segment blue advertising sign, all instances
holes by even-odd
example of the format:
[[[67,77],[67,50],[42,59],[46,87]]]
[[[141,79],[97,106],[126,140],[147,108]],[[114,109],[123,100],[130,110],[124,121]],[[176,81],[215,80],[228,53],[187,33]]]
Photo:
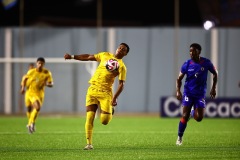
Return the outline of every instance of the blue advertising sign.
[[[214,99],[206,98],[206,102],[205,117],[209,117],[213,118],[213,117],[232,118],[240,118],[240,98],[218,98]],[[172,96],[165,96],[167,97],[162,97],[160,100],[160,116],[163,117],[180,117],[182,113],[181,101],[177,100],[176,97]]]

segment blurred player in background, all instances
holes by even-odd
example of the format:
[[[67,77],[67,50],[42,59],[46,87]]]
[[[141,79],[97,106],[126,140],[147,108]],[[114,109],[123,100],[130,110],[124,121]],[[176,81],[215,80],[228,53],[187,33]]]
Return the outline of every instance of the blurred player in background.
[[[102,52],[95,54],[89,54],[71,55],[67,53],[64,56],[65,59],[73,59],[83,61],[96,61],[100,62],[94,74],[89,81],[90,85],[87,92],[86,97],[86,117],[85,128],[87,145],[85,146],[84,150],[89,150],[93,149],[92,140],[93,128],[95,115],[99,105],[100,109],[100,120],[102,124],[107,125],[111,121],[113,112],[114,112],[113,106],[117,106],[117,99],[124,88],[124,84],[126,79],[127,69],[122,59],[123,57],[127,55],[130,49],[126,43],[121,43],[116,50],[115,54],[107,52]],[[118,61],[119,65],[119,69],[111,72],[106,69],[106,62],[110,59],[114,59]],[[112,87],[116,76],[118,76],[119,81],[117,89],[115,94],[113,95]]]
[[[208,71],[212,72],[213,78],[213,83],[210,92],[210,97],[215,99],[216,93],[216,88],[218,77],[217,71],[212,63],[209,59],[200,56],[201,51],[201,47],[198,43],[194,43],[190,45],[190,55],[191,59],[187,60],[182,66],[178,77],[176,81],[176,95],[177,99],[182,101],[182,105],[183,113],[179,123],[178,130],[178,137],[175,145],[182,145],[184,132],[187,126],[187,123],[190,117],[190,112],[192,117],[199,123],[203,118],[205,109],[205,96],[207,88],[207,79]],[[182,80],[186,74],[183,96],[181,90]]]
[[[28,104],[27,103],[28,95],[28,91],[29,85],[26,81],[25,99],[25,105],[27,109],[26,113],[28,120],[30,118],[30,114],[32,110],[32,106],[27,106]],[[28,70],[30,70],[34,68],[34,63],[29,63],[28,68]],[[22,78],[21,84],[21,88],[23,85],[23,81],[24,83],[25,78],[27,75],[26,73]]]
[[[48,69],[44,68],[45,63],[45,59],[43,57],[39,57],[36,62],[36,67],[28,71],[21,83],[21,93],[24,94],[26,88],[28,91],[28,95],[25,95],[25,104],[29,111],[31,107],[32,109],[29,114],[29,117],[27,127],[29,133],[32,134],[35,130],[35,122],[42,105],[43,105],[44,99],[44,94],[45,86],[49,87],[53,87],[53,80],[51,72]]]

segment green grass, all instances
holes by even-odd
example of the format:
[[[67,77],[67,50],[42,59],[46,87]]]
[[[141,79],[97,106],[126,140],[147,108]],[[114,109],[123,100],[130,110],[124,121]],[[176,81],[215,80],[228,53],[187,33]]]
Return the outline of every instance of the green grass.
[[[66,117],[48,117],[39,115],[36,123],[37,131],[31,135],[27,133],[26,124],[26,117],[16,116],[18,117],[7,117],[9,116],[0,117],[0,160],[10,159],[25,160],[33,159],[36,160],[111,160],[149,160],[166,159],[177,160],[181,159],[198,160],[202,159],[207,160],[240,160],[240,119],[210,119],[206,118],[199,123],[191,119],[188,124],[184,137],[183,145],[179,147],[175,145],[179,118],[142,117],[130,117],[114,116],[112,121],[107,126],[101,125],[99,119],[95,119],[93,140],[94,150],[86,151],[82,149],[86,144],[84,129],[85,116]]]

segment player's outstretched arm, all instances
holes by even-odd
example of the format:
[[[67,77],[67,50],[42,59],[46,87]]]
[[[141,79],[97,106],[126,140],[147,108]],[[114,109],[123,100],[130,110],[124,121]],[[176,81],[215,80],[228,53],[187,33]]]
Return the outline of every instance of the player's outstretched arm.
[[[94,55],[90,54],[84,54],[76,55],[72,55],[68,53],[67,52],[64,56],[65,59],[73,59],[83,61],[96,61],[96,57],[95,59]]]

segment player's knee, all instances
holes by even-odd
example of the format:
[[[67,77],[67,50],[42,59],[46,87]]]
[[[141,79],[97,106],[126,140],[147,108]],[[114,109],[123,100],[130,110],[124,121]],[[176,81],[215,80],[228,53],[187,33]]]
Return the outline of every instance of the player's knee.
[[[104,125],[107,125],[109,123],[109,119],[101,119],[101,123]]]
[[[108,121],[103,121],[101,122],[103,125],[107,125],[108,123]]]
[[[102,124],[105,125],[106,125],[111,121],[112,117],[112,115],[110,114],[101,114],[101,115],[100,119]]]
[[[198,117],[195,119],[197,122],[201,122],[203,118],[204,117]]]
[[[202,121],[202,119],[198,119],[195,121],[200,122]]]

